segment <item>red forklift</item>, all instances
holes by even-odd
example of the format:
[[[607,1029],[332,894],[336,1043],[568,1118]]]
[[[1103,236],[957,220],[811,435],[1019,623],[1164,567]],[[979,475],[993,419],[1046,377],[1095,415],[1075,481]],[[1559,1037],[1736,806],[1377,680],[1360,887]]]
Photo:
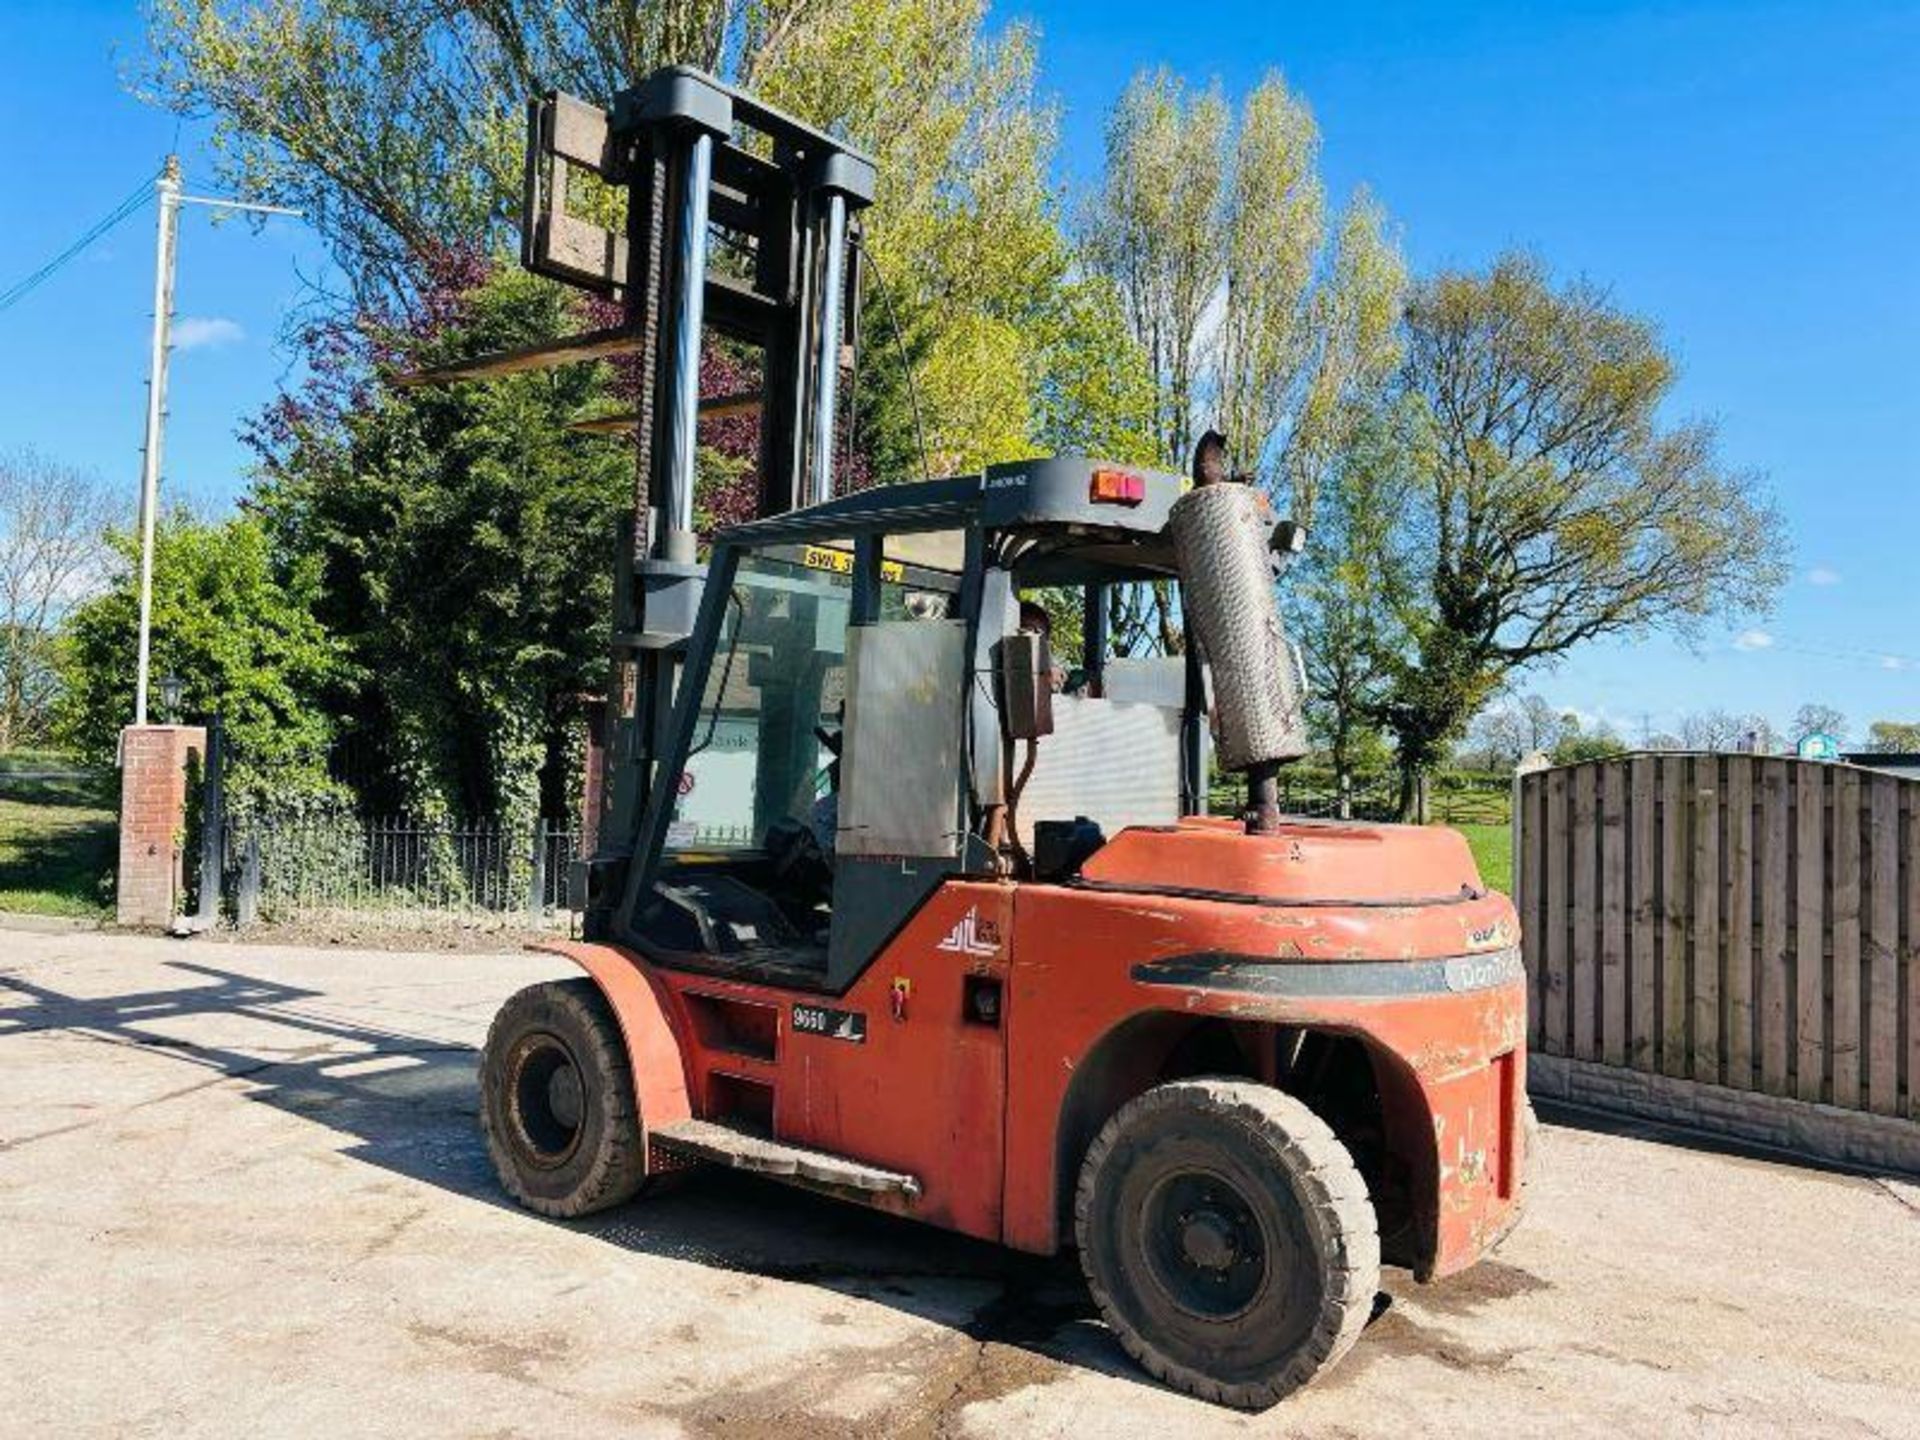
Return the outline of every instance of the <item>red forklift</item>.
[[[438,383],[620,355],[633,370],[638,484],[619,554],[606,752],[595,848],[570,877],[584,941],[551,946],[585,974],[521,991],[498,1014],[480,1060],[485,1138],[505,1190],[537,1213],[570,1218],[632,1201],[690,1165],[723,1164],[1044,1256],[1074,1246],[1101,1314],[1138,1363],[1176,1389],[1243,1409],[1269,1406],[1337,1361],[1369,1320],[1383,1262],[1436,1279],[1484,1256],[1519,1217],[1526,1158],[1525,993],[1516,916],[1450,830],[1287,818],[1276,804],[1278,769],[1303,752],[1298,662],[1281,629],[1276,578],[1300,539],[1252,487],[1063,456],[839,494],[835,484],[844,376],[857,365],[863,211],[874,196],[874,164],[856,149],[700,72],[673,67],[600,107],[552,93],[531,103],[522,263],[621,304],[619,326],[414,377]],[[759,406],[759,516],[697,543],[692,523],[697,424],[704,406]],[[1172,581],[1191,643],[1171,659],[1110,657],[1106,624],[1111,587]],[[702,401],[698,357],[711,336],[760,358],[760,394]],[[1023,594],[1076,592],[1084,613],[1082,651],[1062,666]],[[1206,814],[1212,765],[1248,777],[1242,816]],[[616,228],[575,212],[595,190],[625,201]]]

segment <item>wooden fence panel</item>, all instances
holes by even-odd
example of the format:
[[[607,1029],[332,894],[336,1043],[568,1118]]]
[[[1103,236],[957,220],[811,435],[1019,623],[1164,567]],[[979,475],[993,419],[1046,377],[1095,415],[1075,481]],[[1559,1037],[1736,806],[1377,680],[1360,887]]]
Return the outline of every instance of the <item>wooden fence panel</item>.
[[[1831,911],[1831,976],[1832,1016],[1830,1041],[1831,1103],[1844,1108],[1860,1107],[1861,962],[1860,943],[1861,882],[1860,867],[1860,776],[1854,771],[1841,771],[1833,776]]]
[[[1783,1096],[1790,1092],[1791,1048],[1792,944],[1789,928],[1790,766],[1766,760],[1760,764],[1762,797],[1760,874],[1761,918],[1761,950],[1760,957],[1762,1089],[1770,1095]]]
[[[1567,771],[1560,769],[1545,772],[1547,820],[1543,837],[1546,871],[1547,924],[1543,947],[1545,983],[1544,1051],[1558,1055],[1568,1054],[1568,878],[1570,871],[1568,836]],[[1544,836],[1557,837],[1545,842]]]
[[[1572,846],[1573,850],[1571,980],[1573,1030],[1571,1052],[1576,1059],[1596,1059],[1595,1037],[1598,1017],[1596,1002],[1597,960],[1597,910],[1595,889],[1598,864],[1598,825],[1595,796],[1596,766],[1582,765],[1572,771]]]
[[[1726,1083],[1740,1089],[1754,1089],[1754,1029],[1757,968],[1752,939],[1754,866],[1753,853],[1753,799],[1755,760],[1746,756],[1728,757],[1725,802],[1726,823],[1725,1006],[1727,1037],[1725,1056]]]
[[[1547,847],[1540,840],[1547,822],[1545,787],[1524,784],[1519,789],[1517,812],[1521,818],[1521,853],[1515,857],[1515,872],[1520,878],[1521,925],[1523,934],[1544,934],[1546,912],[1545,875],[1542,862]],[[1529,1044],[1543,1051],[1545,982],[1541,967],[1531,966],[1529,970]]]
[[[1693,758],[1690,815],[1692,834],[1691,923],[1689,969],[1692,980],[1689,1035],[1691,1077],[1711,1083],[1720,1082],[1722,1020],[1720,1010],[1720,820],[1722,801],[1717,780],[1718,756],[1706,755]]]
[[[1899,1056],[1900,782],[1891,776],[1875,775],[1869,781],[1870,914],[1868,924],[1866,971],[1867,999],[1867,1106],[1873,1113],[1890,1115],[1896,1113],[1899,1079]]]
[[[1600,874],[1602,930],[1600,943],[1602,1024],[1601,1031],[1601,1055],[1609,1065],[1625,1065],[1627,1058],[1627,947],[1626,934],[1629,870],[1625,862],[1626,830],[1626,774],[1621,766],[1605,766],[1601,775],[1601,870]]]
[[[1803,1100],[1823,1100],[1825,1045],[1825,939],[1824,920],[1827,887],[1824,777],[1818,770],[1802,767],[1798,772],[1796,790],[1796,943],[1794,957],[1796,996],[1796,1094]]]
[[[1529,1031],[1539,1052],[1892,1116],[1920,1116],[1920,782],[1845,766],[1764,757],[1667,754],[1549,769],[1523,776],[1518,785],[1519,854],[1529,991],[1538,1004]]]
[[[1684,1077],[1687,1073],[1687,1033],[1688,1011],[1687,903],[1686,792],[1688,758],[1670,755],[1661,760],[1662,847],[1661,890],[1662,954],[1660,977],[1661,1044],[1660,1069],[1663,1074]]]
[[[1630,981],[1631,1035],[1631,1062],[1634,1069],[1653,1071],[1657,1061],[1657,933],[1656,884],[1659,839],[1655,759],[1638,755],[1631,760],[1632,826],[1628,841],[1633,899]]]
[[[1901,982],[1904,988],[1907,1046],[1904,1080],[1908,1117],[1920,1121],[1920,878],[1920,823],[1920,786],[1902,785],[1905,803],[1904,881],[1905,939]]]

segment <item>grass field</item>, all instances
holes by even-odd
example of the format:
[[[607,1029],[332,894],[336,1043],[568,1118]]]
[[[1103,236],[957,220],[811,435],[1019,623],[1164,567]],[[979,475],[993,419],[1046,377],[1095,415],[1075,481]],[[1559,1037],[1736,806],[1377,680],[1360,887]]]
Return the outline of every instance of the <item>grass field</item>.
[[[1507,824],[1460,824],[1451,826],[1465,837],[1473,853],[1484,883],[1493,888],[1510,894],[1512,869],[1512,830]]]
[[[112,880],[116,856],[117,774],[81,770],[71,758],[44,751],[14,751],[0,756],[0,911],[75,917],[103,916],[110,909]]]

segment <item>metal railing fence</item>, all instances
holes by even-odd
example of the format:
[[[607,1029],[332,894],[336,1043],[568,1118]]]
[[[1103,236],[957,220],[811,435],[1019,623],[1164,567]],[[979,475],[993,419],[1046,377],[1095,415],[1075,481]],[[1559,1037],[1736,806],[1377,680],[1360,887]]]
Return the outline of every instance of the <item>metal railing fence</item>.
[[[1344,818],[1380,822],[1395,820],[1399,810],[1400,781],[1392,771],[1359,772],[1347,777],[1345,785],[1333,770],[1303,765],[1283,768],[1279,777],[1281,812],[1305,818]],[[1427,819],[1438,823],[1506,825],[1511,812],[1511,778],[1503,775],[1441,771],[1427,778]],[[1209,795],[1212,814],[1235,814],[1244,803],[1244,784],[1237,775],[1216,775]]]
[[[412,925],[484,922],[540,928],[566,925],[566,869],[578,851],[579,833],[571,821],[544,818],[521,827],[488,817],[437,818],[319,813],[280,815],[268,813],[236,817],[227,825],[224,867],[236,923],[306,924],[351,921]]]

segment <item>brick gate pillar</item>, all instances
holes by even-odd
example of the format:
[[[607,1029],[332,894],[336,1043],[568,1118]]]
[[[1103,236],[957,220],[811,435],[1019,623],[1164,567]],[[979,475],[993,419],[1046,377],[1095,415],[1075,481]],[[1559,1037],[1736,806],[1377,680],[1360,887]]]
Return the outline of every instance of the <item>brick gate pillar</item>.
[[[150,725],[125,728],[121,738],[122,786],[117,895],[117,922],[123,926],[166,927],[176,915],[185,874],[183,870],[188,760],[191,754],[206,755],[206,731],[200,726]]]

